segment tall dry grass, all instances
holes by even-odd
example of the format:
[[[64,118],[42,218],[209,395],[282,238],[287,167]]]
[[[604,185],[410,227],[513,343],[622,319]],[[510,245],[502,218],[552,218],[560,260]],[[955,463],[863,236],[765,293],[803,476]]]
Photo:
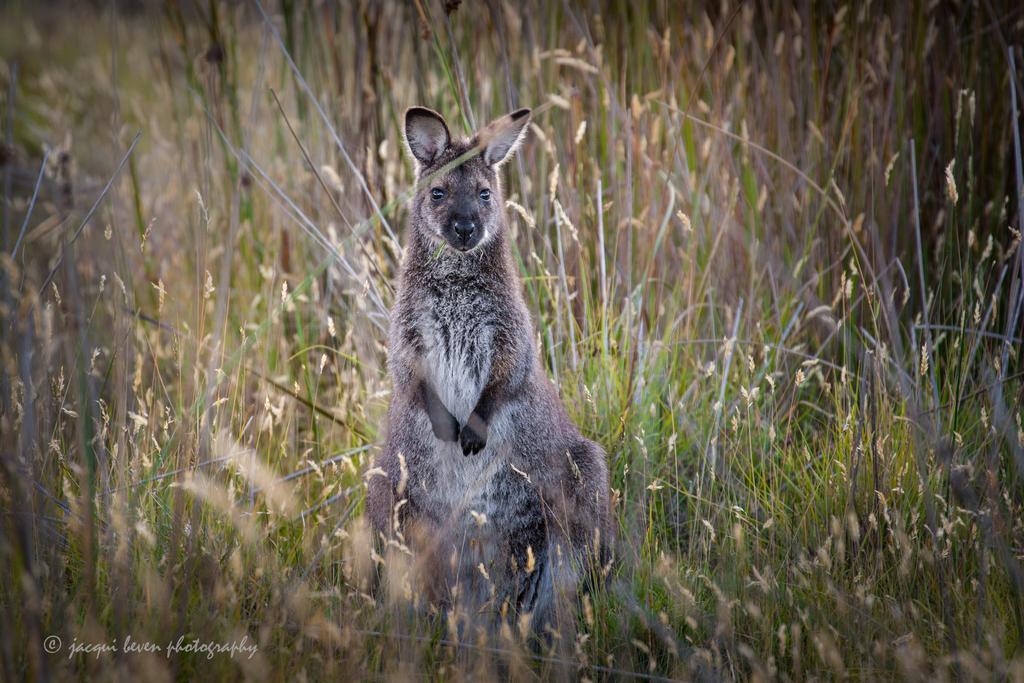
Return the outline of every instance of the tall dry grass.
[[[1024,430],[1021,413],[1024,187],[1020,142],[1024,14],[1014,3],[731,3],[413,3],[172,3],[162,6],[6,4],[0,11],[3,106],[2,374],[0,378],[0,634],[3,678],[476,679],[502,673],[519,678],[1024,679]],[[547,368],[582,430],[608,449],[619,534],[616,566],[603,588],[583,598],[574,642],[532,648],[514,631],[474,638],[419,607],[414,591],[373,592],[377,573],[402,586],[411,562],[401,549],[378,554],[362,519],[363,486],[384,427],[386,310],[393,299],[412,170],[400,147],[399,120],[409,104],[432,105],[465,131],[519,105],[536,107],[530,140],[506,173],[510,233]],[[69,643],[122,643],[125,637],[165,644],[178,638],[256,643],[254,657],[179,653],[66,653]],[[66,649],[49,655],[42,644],[59,635]]]

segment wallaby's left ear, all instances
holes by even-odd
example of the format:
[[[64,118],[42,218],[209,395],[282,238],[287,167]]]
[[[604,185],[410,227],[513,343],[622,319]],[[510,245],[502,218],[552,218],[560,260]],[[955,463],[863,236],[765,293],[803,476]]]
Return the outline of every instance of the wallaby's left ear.
[[[491,166],[498,166],[512,156],[524,138],[530,118],[531,110],[527,108],[521,108],[506,115],[490,123],[478,133],[478,140],[483,149],[483,156],[485,163]]]
[[[436,112],[425,107],[415,106],[407,110],[405,116],[405,141],[410,152],[417,161],[424,166],[428,166],[440,156],[450,144],[450,135],[449,130],[442,116]]]

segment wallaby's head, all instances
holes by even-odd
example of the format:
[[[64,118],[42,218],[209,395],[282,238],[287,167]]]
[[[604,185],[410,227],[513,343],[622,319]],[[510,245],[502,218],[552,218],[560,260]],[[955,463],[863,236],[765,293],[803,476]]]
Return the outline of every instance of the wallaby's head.
[[[431,241],[443,241],[459,252],[469,252],[494,237],[503,226],[502,213],[503,200],[497,174],[498,167],[512,155],[524,136],[531,109],[519,109],[490,123],[467,140],[453,139],[442,116],[427,108],[413,107],[407,110],[405,118],[405,140],[410,153],[416,162],[419,188],[412,204],[413,217],[411,229],[423,232]],[[460,162],[452,164],[471,151],[477,153]]]

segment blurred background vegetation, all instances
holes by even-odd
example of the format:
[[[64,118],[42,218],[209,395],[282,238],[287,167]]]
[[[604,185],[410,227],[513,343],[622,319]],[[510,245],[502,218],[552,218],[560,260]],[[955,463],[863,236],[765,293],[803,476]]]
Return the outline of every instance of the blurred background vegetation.
[[[1021,151],[1024,6],[996,0],[898,3],[473,2],[17,2],[0,6],[2,252],[0,256],[0,660],[5,681],[26,678],[480,679],[502,670],[517,678],[1024,679],[1024,438],[1022,392],[1024,174]],[[381,438],[388,396],[384,343],[413,175],[399,142],[402,112],[413,103],[434,107],[462,134],[519,105],[536,108],[529,141],[505,172],[510,234],[544,360],[576,422],[608,451],[619,534],[616,565],[607,584],[582,600],[576,641],[539,652],[512,632],[460,641],[443,621],[410,607],[417,595],[383,597],[370,590],[375,571],[402,582],[402,552],[377,555],[362,519],[364,481]],[[256,656],[46,654],[46,635],[82,642],[250,639],[260,647]]]

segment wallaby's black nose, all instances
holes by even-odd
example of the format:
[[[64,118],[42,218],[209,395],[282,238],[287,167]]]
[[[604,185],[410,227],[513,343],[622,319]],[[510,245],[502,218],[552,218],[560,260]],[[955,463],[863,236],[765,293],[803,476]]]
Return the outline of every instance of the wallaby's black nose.
[[[474,234],[476,230],[476,221],[471,218],[458,217],[453,220],[453,229],[457,236],[464,242],[468,242]]]

